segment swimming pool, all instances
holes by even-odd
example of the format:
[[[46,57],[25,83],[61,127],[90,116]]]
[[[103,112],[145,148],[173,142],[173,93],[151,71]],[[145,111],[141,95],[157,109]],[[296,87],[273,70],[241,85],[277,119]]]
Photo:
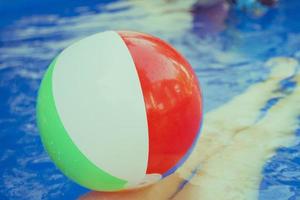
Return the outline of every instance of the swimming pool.
[[[216,7],[212,12],[216,12],[220,18],[214,19],[214,25],[207,28],[206,22],[211,20],[208,15],[202,14],[203,10],[195,5],[194,1],[132,1],[90,1],[86,2],[82,1],[28,1],[0,1],[0,81],[0,199],[73,199],[88,191],[65,177],[54,165],[46,153],[41,143],[35,120],[35,109],[37,92],[42,76],[52,59],[64,48],[76,40],[94,33],[110,29],[118,30],[127,29],[145,32],[158,36],[174,45],[190,62],[198,75],[202,87],[204,98],[204,108],[206,113],[225,104],[237,95],[241,94],[250,86],[266,79],[270,70],[263,65],[270,58],[280,56],[292,57],[298,61],[300,57],[300,15],[298,11],[300,4],[298,0],[283,1],[276,7],[257,14],[250,11],[243,11],[231,8],[228,12]],[[282,147],[278,149],[276,155],[265,164],[263,169],[259,192],[259,199],[300,199],[300,155],[299,130],[294,131],[296,144],[290,147]],[[268,112],[268,108],[277,103],[275,99],[270,99],[261,113]],[[292,88],[293,83],[288,81],[282,83],[284,88]]]

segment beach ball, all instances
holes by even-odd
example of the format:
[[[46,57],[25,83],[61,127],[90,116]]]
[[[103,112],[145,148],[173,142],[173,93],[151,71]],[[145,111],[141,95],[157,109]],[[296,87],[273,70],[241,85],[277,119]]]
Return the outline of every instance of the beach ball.
[[[59,169],[67,176],[79,184],[90,189],[100,191],[116,191],[140,187],[151,184],[173,173],[186,160],[197,140],[202,118],[202,99],[197,77],[186,59],[171,46],[160,39],[147,34],[125,31],[108,31],[95,34],[78,41],[66,48],[53,60],[44,76],[39,91],[37,103],[37,121],[43,143],[51,158]]]

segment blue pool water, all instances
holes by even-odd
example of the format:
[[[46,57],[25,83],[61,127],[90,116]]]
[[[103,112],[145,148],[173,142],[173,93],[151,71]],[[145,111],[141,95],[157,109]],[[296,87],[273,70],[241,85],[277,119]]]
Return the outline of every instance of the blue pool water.
[[[282,1],[275,8],[264,10],[262,14],[258,14],[251,10],[242,10],[231,8],[227,13],[216,7],[210,12],[215,12],[215,16],[224,16],[224,20],[222,19],[211,22],[208,15],[203,14],[203,9],[189,1],[182,3],[171,2],[162,4],[156,3],[149,3],[141,1],[85,1],[47,0],[43,1],[31,0],[16,0],[12,1],[0,1],[0,159],[0,199],[73,199],[88,191],[65,177],[53,164],[46,153],[41,143],[35,120],[35,108],[37,92],[42,76],[52,59],[64,48],[76,40],[94,33],[110,29],[119,30],[125,29],[136,30],[153,34],[162,38],[174,45],[190,61],[198,76],[203,90],[205,113],[220,106],[242,92],[249,86],[264,79],[269,71],[262,64],[271,57],[280,56],[292,56],[300,60],[300,1],[296,0]],[[284,147],[278,149],[276,155],[266,163],[263,172],[263,179],[260,185],[260,199],[286,199],[293,200],[300,199],[300,144],[288,148]],[[290,90],[293,84],[287,80],[282,85],[283,89]],[[263,108],[262,113],[279,100],[273,99]],[[295,134],[300,138],[300,127]]]

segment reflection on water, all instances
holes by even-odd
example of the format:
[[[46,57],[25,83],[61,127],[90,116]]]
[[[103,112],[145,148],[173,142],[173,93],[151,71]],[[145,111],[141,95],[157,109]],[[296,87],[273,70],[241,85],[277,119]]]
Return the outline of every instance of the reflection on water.
[[[294,133],[297,127],[297,118],[300,113],[300,98],[299,91],[300,75],[295,75],[296,67],[298,67],[298,62],[290,58],[278,58],[270,60],[267,64],[272,69],[268,79],[261,83],[255,84],[225,105],[207,114],[204,123],[203,132],[203,136],[188,163],[187,169],[194,169],[193,165],[199,165],[200,171],[190,181],[190,182],[178,196],[181,200],[187,193],[199,193],[195,196],[190,199],[257,199],[262,168],[266,161],[272,157],[275,153],[275,149],[281,146],[287,146],[295,143]],[[291,93],[287,95],[284,89],[280,89],[280,81],[290,76],[299,86]],[[279,102],[270,108],[266,116],[257,120],[261,109],[268,100],[275,97],[282,97]],[[179,173],[186,176],[187,171],[183,168]]]
[[[215,18],[203,13],[201,6],[195,4],[194,0],[182,1],[157,1],[120,1],[92,6],[77,6],[68,8],[71,13],[56,12],[42,15],[38,14],[26,15],[12,21],[7,25],[0,25],[0,109],[0,162],[0,199],[15,198],[25,199],[56,198],[72,199],[87,191],[63,176],[54,166],[44,151],[35,124],[35,104],[37,91],[42,76],[51,60],[65,47],[78,39],[100,31],[111,29],[130,29],[149,33],[161,37],[175,46],[190,62],[194,68],[201,83],[204,97],[204,106],[206,114],[202,138],[197,149],[186,166],[191,166],[190,170],[182,170],[174,177],[169,178],[185,188],[177,193],[178,197],[185,196],[188,190],[200,197],[210,199],[211,195],[220,195],[227,191],[234,190],[241,192],[232,194],[255,197],[259,194],[261,199],[285,199],[299,196],[300,147],[296,145],[290,148],[280,148],[275,156],[269,160],[277,147],[291,144],[295,127],[295,116],[298,87],[293,87],[291,82],[298,83],[299,79],[294,73],[300,53],[300,27],[298,22],[297,1],[282,2],[278,7],[269,11],[259,18],[222,6],[212,11],[220,15]],[[278,82],[286,77],[286,86],[290,91],[278,89]],[[265,67],[265,63],[269,58],[282,55],[295,58],[281,58],[268,62],[271,67]],[[210,20],[216,24],[205,33],[204,23]],[[188,184],[182,182],[182,177],[192,179]],[[278,98],[270,105],[266,106],[267,101]],[[262,114],[257,118],[259,110]],[[216,177],[224,177],[223,181]],[[197,175],[191,175],[191,170]],[[263,164],[265,169],[261,173]],[[245,192],[243,188],[250,189]]]

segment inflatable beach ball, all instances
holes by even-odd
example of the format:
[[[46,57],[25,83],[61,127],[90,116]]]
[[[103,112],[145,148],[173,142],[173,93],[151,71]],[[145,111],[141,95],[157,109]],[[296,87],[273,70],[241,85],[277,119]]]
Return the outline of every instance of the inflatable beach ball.
[[[77,42],[66,48],[53,60],[42,81],[39,92],[37,106],[37,115],[38,125],[43,143],[47,151],[54,162],[67,176],[81,185],[93,190],[104,191],[116,191],[144,186],[155,182],[171,174],[186,160],[198,137],[202,116],[202,100],[197,78],[190,65],[175,49],[165,42],[155,37],[141,33],[123,31],[117,32],[110,31],[92,35]]]

